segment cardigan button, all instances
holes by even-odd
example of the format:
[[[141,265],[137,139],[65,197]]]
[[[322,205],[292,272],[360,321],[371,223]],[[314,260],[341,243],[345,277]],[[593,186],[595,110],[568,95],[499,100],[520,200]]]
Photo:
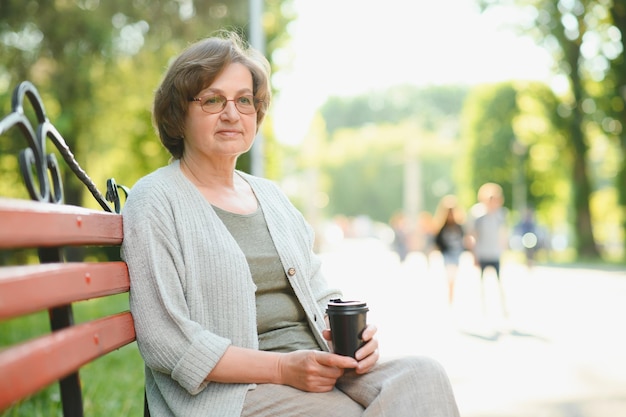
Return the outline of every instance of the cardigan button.
[[[289,276],[294,276],[296,273],[296,269],[292,267],[290,268],[289,268],[287,272]]]

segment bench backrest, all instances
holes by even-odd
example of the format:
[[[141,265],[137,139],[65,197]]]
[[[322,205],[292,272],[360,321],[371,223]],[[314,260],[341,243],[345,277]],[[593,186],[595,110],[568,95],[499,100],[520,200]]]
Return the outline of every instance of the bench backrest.
[[[33,85],[27,82],[19,85],[14,92],[12,113],[0,120],[0,135],[16,126],[21,130],[29,145],[19,157],[20,166],[29,194],[34,201],[0,197],[0,251],[31,248],[37,250],[38,263],[0,266],[0,321],[6,320],[45,310],[49,311],[51,333],[9,346],[0,346],[0,412],[59,380],[64,416],[83,416],[82,394],[78,371],[84,365],[136,340],[131,313],[123,311],[75,325],[71,303],[128,292],[130,283],[126,263],[119,261],[85,262],[81,261],[66,262],[64,251],[69,247],[120,246],[123,236],[118,189],[113,180],[108,183],[107,198],[114,203],[114,208],[109,205],[74,159],[61,136],[47,119],[40,97]],[[105,211],[101,211],[63,204],[63,190],[58,167],[53,154],[46,155],[45,146],[47,139],[55,145],[70,167],[88,188]],[[23,105],[27,98],[34,108],[39,126],[35,130],[24,114]]]

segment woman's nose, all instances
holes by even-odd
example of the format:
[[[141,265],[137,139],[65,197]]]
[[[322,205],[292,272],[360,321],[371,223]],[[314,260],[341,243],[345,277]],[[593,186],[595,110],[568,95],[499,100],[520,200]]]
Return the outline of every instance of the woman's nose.
[[[229,119],[237,119],[241,116],[235,105],[233,101],[228,100],[230,101],[227,101],[225,107],[220,115]]]

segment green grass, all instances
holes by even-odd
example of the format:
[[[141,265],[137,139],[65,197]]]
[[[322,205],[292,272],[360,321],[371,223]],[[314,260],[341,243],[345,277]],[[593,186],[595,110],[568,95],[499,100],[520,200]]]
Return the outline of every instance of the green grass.
[[[96,417],[127,416],[143,416],[143,398],[144,380],[143,363],[135,342],[108,354],[81,368],[80,377],[83,390],[83,402],[86,416]],[[62,408],[58,384],[55,383],[27,399],[0,413],[0,417],[51,417],[62,416]],[[16,319],[0,322],[0,349],[50,332],[47,311]],[[102,299],[92,300],[75,304],[74,309],[75,322],[80,323],[118,312],[128,310],[128,294],[122,294]]]

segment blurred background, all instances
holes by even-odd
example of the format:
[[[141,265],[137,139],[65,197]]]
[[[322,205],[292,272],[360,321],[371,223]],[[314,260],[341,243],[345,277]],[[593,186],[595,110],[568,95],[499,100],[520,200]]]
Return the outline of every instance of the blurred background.
[[[584,306],[600,315],[597,320],[615,325],[606,344],[622,347],[624,310],[605,296],[625,295],[626,189],[626,3],[622,0],[385,0],[233,0],[229,1],[167,0],[0,0],[0,112],[9,113],[12,90],[24,79],[34,83],[43,98],[48,116],[64,137],[79,163],[102,191],[109,177],[130,188],[139,178],[169,161],[151,125],[152,96],[170,59],[190,43],[223,27],[237,30],[268,57],[273,68],[274,101],[252,151],[239,160],[240,169],[277,181],[318,231],[317,251],[328,259],[328,278],[353,290],[350,279],[358,274],[363,296],[375,302],[383,273],[401,277],[392,288],[400,292],[436,294],[423,300],[420,318],[437,317],[445,334],[426,326],[432,345],[459,346],[453,357],[476,364],[471,355],[487,353],[504,339],[495,336],[522,333],[513,319],[460,313],[465,307],[474,312],[469,295],[480,287],[470,261],[460,268],[467,280],[459,283],[459,305],[450,310],[437,296],[441,262],[433,245],[437,206],[444,195],[456,195],[461,209],[470,214],[480,184],[492,181],[503,186],[510,236],[503,275],[506,292],[546,301],[544,310],[517,310],[517,317],[555,321],[536,341],[543,344]],[[94,364],[93,378],[109,371],[108,378],[129,384],[123,393],[111,388],[111,404],[90,404],[92,415],[139,415],[142,404],[142,368],[134,344],[111,360],[120,364]],[[27,145],[16,131],[0,137],[0,196],[28,197],[19,174],[16,154]],[[591,414],[569,407],[518,415],[555,416],[626,416],[624,374],[602,381],[616,390],[618,412]],[[54,387],[2,415],[58,415],[58,397]],[[0,346],[37,335],[40,316],[0,325]],[[66,168],[65,197],[68,203],[99,207]],[[77,317],[88,319],[91,310],[110,308],[94,301],[77,307]],[[492,414],[463,402],[467,416],[507,415],[499,409]],[[500,372],[483,362],[491,378],[514,377],[517,369]],[[570,314],[553,315],[565,293]],[[524,239],[524,219],[533,223],[533,240]],[[462,390],[461,382],[481,372],[475,370],[452,380]],[[567,284],[579,280],[585,290],[570,293]],[[456,321],[457,315],[476,318],[469,327]],[[456,371],[451,352],[441,360]],[[13,254],[1,253],[0,262],[10,265]],[[518,404],[504,403],[502,410],[520,411]],[[616,356],[615,369],[623,369],[625,359]],[[392,318],[380,315],[381,322],[392,328]],[[394,350],[403,344],[389,333]],[[393,313],[393,305],[382,303],[380,309]],[[369,270],[353,269],[354,264],[373,266]],[[597,291],[596,304],[584,298]],[[103,251],[94,257],[117,257]]]

